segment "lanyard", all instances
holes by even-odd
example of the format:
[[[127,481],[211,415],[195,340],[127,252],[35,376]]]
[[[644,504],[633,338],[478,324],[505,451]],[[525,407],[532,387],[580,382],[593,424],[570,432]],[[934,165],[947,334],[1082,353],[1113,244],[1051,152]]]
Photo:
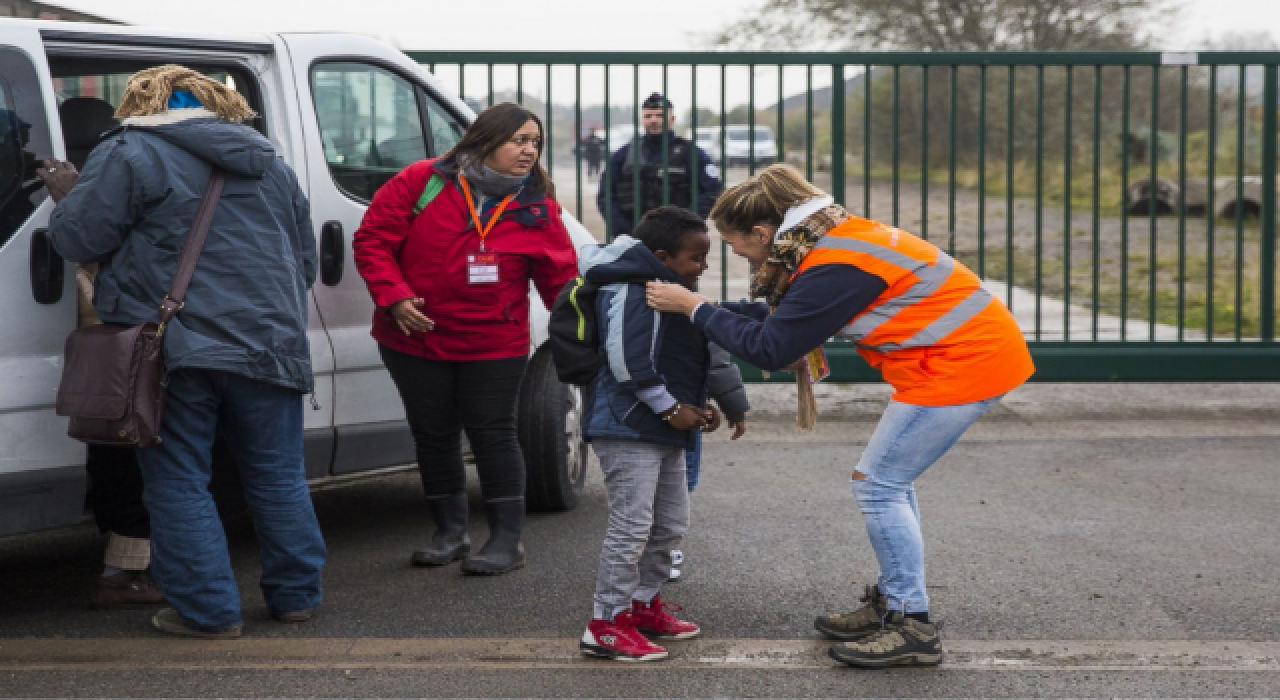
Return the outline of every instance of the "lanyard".
[[[518,191],[505,197],[497,207],[487,225],[483,225],[477,210],[466,178],[459,172],[459,180],[463,190],[470,214],[474,222],[480,238],[480,252],[485,252],[485,238],[499,219],[507,206],[519,193]]]

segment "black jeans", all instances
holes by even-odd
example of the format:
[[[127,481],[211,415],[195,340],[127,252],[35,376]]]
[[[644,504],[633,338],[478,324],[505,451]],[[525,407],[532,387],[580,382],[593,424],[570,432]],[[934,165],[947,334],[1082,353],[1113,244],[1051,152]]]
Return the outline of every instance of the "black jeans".
[[[95,445],[89,447],[86,468],[89,478],[88,502],[100,531],[137,539],[149,539],[151,532],[149,513],[143,501],[143,481],[134,448]]]
[[[516,406],[527,358],[466,362],[440,362],[399,352],[380,345],[381,355],[402,397],[416,446],[418,463],[426,496],[430,499],[464,491],[466,486],[461,447],[461,432],[464,428],[474,454],[485,501],[496,501],[523,498],[525,487],[525,466],[516,431]]]

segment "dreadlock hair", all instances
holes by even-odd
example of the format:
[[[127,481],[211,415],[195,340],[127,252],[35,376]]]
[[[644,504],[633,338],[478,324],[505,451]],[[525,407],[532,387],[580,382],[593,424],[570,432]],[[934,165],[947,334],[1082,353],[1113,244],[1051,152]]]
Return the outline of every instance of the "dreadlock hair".
[[[189,92],[220,119],[237,123],[257,116],[242,95],[223,84],[189,68],[180,65],[168,64],[142,70],[131,76],[127,82],[123,98],[115,114],[117,119],[141,116],[149,116],[168,112],[167,104],[174,90]]]
[[[673,256],[679,254],[684,246],[686,237],[696,234],[704,234],[709,231],[703,219],[690,210],[675,205],[665,205],[654,209],[645,214],[631,235],[638,240],[653,252],[662,250]]]
[[[719,230],[744,233],[761,224],[780,226],[787,210],[813,198],[825,196],[824,192],[810,183],[792,166],[781,163],[769,166],[751,178],[728,189],[719,197],[709,216]]]

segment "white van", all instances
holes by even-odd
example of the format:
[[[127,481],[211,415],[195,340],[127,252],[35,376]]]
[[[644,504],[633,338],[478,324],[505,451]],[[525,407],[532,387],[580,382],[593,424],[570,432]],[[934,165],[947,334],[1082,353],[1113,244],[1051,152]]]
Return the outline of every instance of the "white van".
[[[39,160],[54,156],[82,165],[119,101],[128,75],[150,66],[176,62],[202,71],[238,89],[261,116],[252,122],[296,171],[309,196],[321,262],[321,279],[312,291],[309,335],[319,410],[306,410],[306,469],[311,480],[323,480],[413,463],[414,452],[401,401],[369,335],[373,305],[354,265],[350,241],[375,190],[406,165],[444,152],[457,141],[474,115],[467,105],[444,91],[426,70],[392,47],[362,36],[323,33],[228,36],[131,27],[0,19],[0,536],[80,522],[84,515],[86,446],[66,437],[67,422],[53,413],[65,337],[77,324],[74,268],[53,252],[45,231],[53,204],[33,172]],[[580,396],[557,380],[545,342],[548,311],[535,300],[532,358],[521,395],[519,433],[528,463],[528,501],[531,509],[564,510],[575,506],[584,482],[587,455],[579,427]],[[577,247],[595,241],[567,212],[564,218]]]
[[[723,161],[726,167],[745,166],[750,164],[752,151],[754,145],[754,164],[760,167],[770,165],[778,160],[777,142],[770,126],[754,126],[754,139],[751,138],[751,127],[744,125],[729,125],[724,130],[724,146]],[[698,127],[694,136],[697,145],[707,153],[713,162],[722,163],[721,144],[721,127]]]

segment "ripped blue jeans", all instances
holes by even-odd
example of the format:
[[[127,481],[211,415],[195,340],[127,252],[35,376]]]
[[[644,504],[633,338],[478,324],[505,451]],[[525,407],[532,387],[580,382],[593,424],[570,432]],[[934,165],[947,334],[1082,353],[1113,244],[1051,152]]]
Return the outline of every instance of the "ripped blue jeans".
[[[982,402],[942,407],[917,406],[890,401],[857,466],[852,483],[853,493],[866,522],[867,531],[880,568],[877,582],[880,592],[887,597],[890,610],[912,613],[928,612],[929,607],[925,578],[924,548],[914,482],[952,447],[973,423],[1003,397],[997,397]]]

